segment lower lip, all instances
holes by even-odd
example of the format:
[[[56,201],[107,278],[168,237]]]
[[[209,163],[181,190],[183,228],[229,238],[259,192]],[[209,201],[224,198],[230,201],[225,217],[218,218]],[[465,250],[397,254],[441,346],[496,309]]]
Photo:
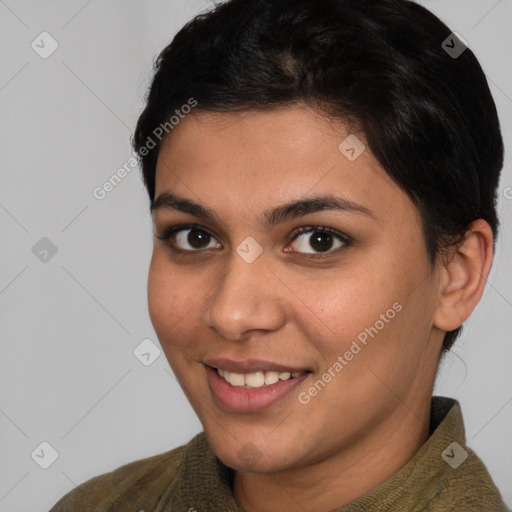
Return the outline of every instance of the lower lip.
[[[260,388],[250,388],[236,387],[231,385],[213,368],[206,366],[207,375],[210,388],[221,407],[234,411],[243,412],[253,412],[262,410],[269,407],[289,394],[310,375],[308,372],[298,377],[285,380]]]

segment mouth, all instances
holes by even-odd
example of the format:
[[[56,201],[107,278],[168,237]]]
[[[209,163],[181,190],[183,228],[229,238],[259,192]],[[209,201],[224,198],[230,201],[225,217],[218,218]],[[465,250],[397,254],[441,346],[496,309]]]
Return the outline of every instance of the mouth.
[[[236,362],[229,360],[211,360],[204,363],[205,364],[209,386],[215,400],[220,407],[229,411],[252,412],[263,410],[290,395],[294,389],[310,376],[312,372],[306,369],[273,364],[268,362],[252,360],[243,362]]]
[[[270,386],[280,381],[286,381],[299,377],[308,372],[268,371],[260,371],[249,373],[241,373],[231,372],[221,368],[216,368],[217,373],[227,382],[232,386],[250,389],[257,389]]]

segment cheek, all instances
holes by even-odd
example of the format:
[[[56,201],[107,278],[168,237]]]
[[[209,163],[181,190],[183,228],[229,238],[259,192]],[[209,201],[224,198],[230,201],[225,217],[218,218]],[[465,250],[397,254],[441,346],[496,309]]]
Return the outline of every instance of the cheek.
[[[362,365],[382,367],[395,364],[399,360],[420,357],[419,351],[424,343],[424,334],[429,330],[427,305],[428,289],[428,280],[418,287],[421,271],[400,260],[400,256],[390,251],[387,259],[381,251],[378,259],[370,259],[363,264],[359,262],[350,268],[346,268],[309,288],[313,315],[307,312],[303,319],[303,327],[308,333],[308,337],[316,346],[327,368],[333,365],[340,355],[350,362],[344,369],[344,374],[350,374]],[[359,379],[362,375],[357,373],[350,376]]]
[[[331,370],[344,375],[348,380],[344,385],[360,385],[360,381],[368,376],[367,372],[362,372],[361,367],[372,366],[375,362],[379,365],[396,351],[400,335],[400,326],[402,322],[403,306],[391,296],[387,297],[375,293],[367,295],[361,295],[356,287],[351,294],[345,287],[342,299],[334,300],[328,306],[333,308],[328,319],[322,323],[317,322],[316,328],[310,327],[308,338],[314,342],[325,366],[321,371]],[[333,367],[337,361],[339,364]],[[342,378],[337,381],[346,380]]]
[[[196,374],[189,371],[194,362],[194,355],[197,351],[200,338],[197,327],[200,323],[197,317],[200,306],[198,287],[192,284],[183,272],[174,270],[164,258],[153,257],[149,271],[148,282],[148,303],[150,318],[166,358],[173,372],[185,393],[197,386],[204,379],[198,379]]]
[[[190,283],[182,272],[173,270],[172,266],[164,262],[162,257],[154,255],[150,266],[148,278],[148,305],[150,317],[163,349],[167,350],[173,347],[177,348],[185,344],[187,339],[192,339],[187,334],[188,329],[198,321],[192,318],[198,310],[200,297],[197,292],[197,287]]]
[[[310,328],[310,339],[314,340],[319,338],[332,339],[334,347],[341,348],[340,344],[348,342],[357,337],[364,329],[374,325],[377,321],[381,322],[380,315],[385,315],[389,310],[388,317],[394,317],[396,312],[393,308],[393,304],[398,301],[403,294],[400,289],[400,283],[396,283],[396,274],[392,273],[388,267],[375,265],[362,265],[359,261],[357,265],[345,266],[334,273],[319,278],[301,279],[300,289],[308,291],[302,308],[305,314],[302,318],[313,322],[314,328]],[[306,321],[303,327],[307,327]]]
[[[150,267],[148,277],[148,305],[150,317],[154,327],[159,337],[164,330],[172,325],[172,312],[175,308],[169,308],[165,305],[175,304],[176,298],[172,292],[172,288],[169,286],[168,279],[157,259],[153,256]]]

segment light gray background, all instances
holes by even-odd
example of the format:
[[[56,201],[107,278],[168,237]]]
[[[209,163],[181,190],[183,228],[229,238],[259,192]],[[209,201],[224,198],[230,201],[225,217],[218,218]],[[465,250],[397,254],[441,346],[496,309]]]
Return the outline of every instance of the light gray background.
[[[103,200],[94,199],[93,189],[103,184],[131,156],[130,139],[151,74],[153,58],[191,16],[211,6],[206,0],[154,0],[142,2],[116,0],[0,1],[0,173],[0,312],[1,338],[0,377],[0,512],[45,511],[77,484],[126,463],[166,451],[186,442],[202,428],[172,375],[163,353],[149,366],[144,366],[132,352],[146,338],[158,343],[147,313],[146,283],[152,240],[148,201],[137,167]],[[431,0],[422,2],[465,38],[482,63],[498,108],[508,153],[500,187],[501,234],[491,275],[482,301],[443,366],[435,393],[457,398],[463,407],[468,443],[484,461],[507,502],[512,505],[512,346],[510,332],[512,324],[512,198],[512,177],[509,154],[512,147],[512,0]],[[47,60],[40,57],[30,45],[42,31],[48,31],[60,46]],[[31,250],[42,237],[48,237],[58,249],[55,255],[42,263]],[[59,454],[48,470],[39,466],[51,452],[38,446],[46,440]]]

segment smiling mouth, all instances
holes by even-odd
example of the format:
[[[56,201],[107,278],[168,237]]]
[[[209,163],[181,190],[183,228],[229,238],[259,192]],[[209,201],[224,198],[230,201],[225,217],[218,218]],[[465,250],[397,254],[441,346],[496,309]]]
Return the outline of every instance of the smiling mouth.
[[[213,368],[221,377],[233,387],[237,387],[251,389],[263,388],[274,384],[280,381],[287,381],[301,376],[308,372],[306,371],[289,373],[291,372],[265,371],[259,371],[248,373],[238,373],[232,372],[218,368]]]

